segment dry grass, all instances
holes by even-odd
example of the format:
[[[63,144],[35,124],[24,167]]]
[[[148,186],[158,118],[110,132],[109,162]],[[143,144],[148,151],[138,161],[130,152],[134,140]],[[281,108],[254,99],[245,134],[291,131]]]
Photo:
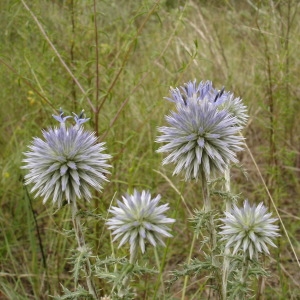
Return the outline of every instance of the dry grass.
[[[188,221],[189,211],[202,206],[198,183],[183,183],[179,177],[171,178],[172,168],[161,168],[161,156],[154,151],[159,147],[154,143],[157,133],[156,127],[164,124],[164,116],[172,106],[161,98],[168,96],[169,86],[181,85],[188,80],[212,80],[216,88],[224,87],[242,98],[249,109],[250,121],[244,132],[247,143],[280,213],[296,252],[299,256],[299,235],[300,157],[299,116],[300,112],[299,67],[299,5],[296,0],[278,1],[211,1],[189,1],[171,6],[169,0],[154,7],[152,2],[126,1],[100,1],[97,5],[98,42],[96,44],[93,1],[25,1],[34,14],[70,71],[67,71],[22,3],[15,1],[2,0],[3,6],[0,24],[1,68],[0,78],[2,83],[0,115],[1,119],[0,142],[1,168],[2,172],[0,194],[1,203],[0,290],[0,299],[43,299],[60,291],[60,283],[72,287],[71,267],[66,260],[75,243],[62,234],[62,229],[69,229],[68,208],[54,214],[52,208],[41,204],[40,199],[32,200],[23,185],[23,173],[19,170],[23,152],[33,136],[40,136],[40,130],[54,124],[51,115],[59,106],[68,112],[84,110],[91,118],[90,126],[107,144],[108,150],[113,156],[113,172],[103,194],[97,196],[91,207],[104,215],[115,194],[117,199],[125,192],[134,188],[147,189],[163,195],[163,200],[169,202],[176,216],[175,235],[166,251],[164,278],[168,278],[168,272],[187,260],[193,234]],[[264,262],[273,275],[266,280],[265,299],[300,299],[299,268],[283,231],[278,244],[278,250],[272,251],[273,259]],[[248,174],[247,179],[240,169],[234,169],[232,176],[233,190],[253,202],[264,202],[271,206],[258,172],[246,151],[240,154],[241,164]],[[111,248],[109,237],[103,225],[90,220],[87,225],[89,229],[87,238],[102,257],[110,255]],[[145,277],[137,283],[141,299],[151,299],[151,287],[157,278]],[[205,279],[201,276],[188,284],[187,296],[195,294]],[[44,267],[33,215],[37,218],[47,265],[47,273]],[[174,300],[180,297],[182,281],[178,281],[170,290]],[[150,250],[145,259],[154,263],[153,254]],[[100,281],[104,294],[110,290]],[[119,250],[118,255],[125,255],[127,251]],[[179,191],[185,200],[188,210],[183,203]],[[160,248],[158,254],[163,255],[165,250]],[[199,254],[197,245],[194,250],[195,255]],[[96,48],[99,55],[96,65]],[[167,179],[155,170],[166,175]]]

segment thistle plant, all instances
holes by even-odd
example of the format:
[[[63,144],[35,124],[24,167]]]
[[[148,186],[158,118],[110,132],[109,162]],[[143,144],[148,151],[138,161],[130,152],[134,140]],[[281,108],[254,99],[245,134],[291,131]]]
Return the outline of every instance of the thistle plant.
[[[242,128],[242,124],[247,118],[245,112],[245,108],[239,99],[233,99],[233,95],[223,90],[217,92],[212,86],[211,81],[201,82],[197,86],[196,81],[186,83],[184,87],[176,88],[171,88],[170,92],[172,97],[167,99],[176,103],[177,111],[173,111],[170,115],[166,116],[166,120],[170,127],[163,126],[157,129],[163,134],[157,138],[157,143],[167,143],[156,151],[169,153],[167,157],[163,160],[163,164],[176,163],[173,175],[184,172],[186,181],[201,178],[202,182],[202,187],[204,207],[208,213],[211,209],[211,204],[209,198],[209,192],[207,184],[211,177],[225,172],[231,162],[237,163],[236,153],[242,149],[243,142],[243,138],[239,133]],[[215,234],[213,232],[213,224],[211,224],[210,232],[213,249],[216,244]],[[236,111],[240,113],[240,116],[235,115]]]
[[[232,93],[225,91],[224,87],[220,90],[214,89],[210,81],[200,82],[198,85],[195,79],[178,88],[170,88],[171,97],[167,97],[166,99],[176,104],[176,111],[172,111],[170,115],[166,116],[166,120],[169,125],[157,129],[161,134],[156,141],[165,144],[156,151],[162,153],[168,153],[168,155],[163,161],[163,165],[172,163],[176,165],[173,174],[174,175],[181,173],[185,173],[185,181],[201,179],[202,187],[202,195],[204,206],[204,210],[210,220],[207,226],[209,234],[210,247],[212,263],[214,267],[218,265],[214,252],[217,247],[217,239],[211,204],[208,182],[218,175],[228,174],[230,164],[238,162],[236,154],[243,149],[243,141],[244,139],[240,133],[248,119],[246,108],[243,104],[241,98],[235,98]]]
[[[25,177],[25,184],[35,184],[30,191],[36,193],[35,197],[43,197],[43,204],[50,198],[52,198],[53,203],[61,207],[64,200],[71,205],[73,226],[78,246],[78,251],[88,255],[89,249],[86,245],[80,220],[78,215],[77,200],[81,199],[89,201],[92,197],[91,188],[101,191],[103,182],[107,181],[106,174],[109,174],[107,161],[111,156],[103,153],[104,147],[104,143],[97,143],[97,138],[94,133],[84,130],[82,124],[89,120],[84,118],[83,111],[79,116],[74,114],[75,125],[67,127],[66,122],[71,116],[64,116],[61,110],[59,116],[52,115],[60,124],[59,128],[51,128],[43,131],[44,140],[40,138],[36,137],[29,147],[30,151],[24,153],[26,157],[23,162],[27,163],[22,168],[29,170],[29,172]],[[85,259],[84,270],[89,293],[96,299],[97,295],[96,290],[91,278],[92,271],[89,259]],[[77,290],[77,279],[75,276],[75,287]]]
[[[158,204],[162,196],[158,195],[152,199],[150,192],[143,190],[141,193],[135,189],[132,195],[127,194],[122,196],[123,202],[117,200],[118,207],[113,207],[108,211],[115,215],[106,222],[106,223],[114,236],[113,241],[120,239],[119,248],[127,242],[130,244],[130,264],[134,264],[136,261],[139,247],[143,254],[145,251],[147,242],[155,247],[159,244],[165,246],[163,238],[168,237],[172,237],[168,225],[174,223],[174,219],[166,217],[164,214],[169,208],[168,204],[158,205]],[[125,276],[123,283],[123,287],[118,291],[120,296],[122,293],[122,289],[128,285],[129,280],[129,276]]]

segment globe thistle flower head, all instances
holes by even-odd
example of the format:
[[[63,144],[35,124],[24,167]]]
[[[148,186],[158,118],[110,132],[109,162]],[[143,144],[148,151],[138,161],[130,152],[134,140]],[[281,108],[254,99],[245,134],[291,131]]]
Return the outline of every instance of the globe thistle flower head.
[[[232,115],[236,117],[237,121],[237,125],[243,127],[246,125],[249,117],[247,113],[247,107],[243,104],[242,99],[238,98],[234,98],[233,94],[228,92],[223,95],[223,97],[217,99],[217,102],[220,109],[223,109],[227,111]]]
[[[44,139],[36,137],[29,147],[30,151],[23,153],[27,157],[22,161],[27,164],[21,168],[29,170],[29,172],[25,177],[25,184],[34,184],[30,192],[36,192],[35,197],[40,196],[44,198],[44,204],[49,198],[60,207],[65,199],[70,203],[71,202],[82,198],[89,201],[92,196],[90,189],[93,188],[100,192],[103,182],[107,181],[106,174],[110,173],[107,169],[111,166],[106,161],[112,157],[108,154],[104,154],[104,143],[97,143],[97,138],[93,132],[86,131],[81,125],[89,119],[83,119],[83,113],[74,117],[76,125],[67,127],[65,123],[70,116],[64,117],[62,110],[59,116],[52,116],[60,123],[60,127],[42,131]]]
[[[180,106],[183,105],[188,105],[193,100],[202,101],[205,99],[211,103],[217,106],[219,110],[226,109],[231,115],[236,117],[237,126],[245,126],[248,120],[247,109],[240,98],[234,98],[233,93],[227,92],[224,87],[220,90],[214,89],[211,81],[201,82],[198,85],[195,79],[193,82],[189,81],[179,88],[170,88],[171,97],[164,98],[175,103]]]
[[[225,225],[221,227],[222,231],[219,233],[223,236],[221,240],[227,241],[225,248],[229,248],[233,247],[233,255],[242,250],[248,258],[252,259],[254,257],[257,259],[259,253],[269,254],[268,245],[276,247],[272,240],[278,236],[279,226],[272,224],[278,219],[274,218],[271,218],[272,213],[267,213],[267,208],[261,203],[255,207],[255,205],[251,206],[246,199],[243,208],[238,208],[235,204],[231,212],[225,212],[225,218],[221,218]]]
[[[168,225],[176,221],[171,218],[167,218],[164,214],[169,208],[168,204],[157,206],[162,196],[158,195],[152,199],[149,191],[144,190],[140,193],[136,189],[132,195],[127,194],[121,198],[123,198],[123,202],[117,201],[119,207],[113,207],[109,210],[114,216],[107,221],[108,228],[113,231],[112,234],[115,235],[113,241],[121,238],[119,248],[127,242],[130,242],[130,252],[133,256],[139,246],[143,254],[145,251],[145,242],[147,241],[156,248],[157,244],[165,245],[162,239],[164,237],[172,237]]]
[[[210,81],[204,82],[200,82],[198,86],[195,79],[194,82],[190,81],[179,88],[172,88],[171,86],[170,90],[171,98],[167,97],[164,98],[166,99],[177,104],[178,105],[183,105],[181,104],[187,105],[192,99],[197,100],[202,100],[207,97],[207,98],[211,98],[210,100],[212,101],[212,93],[211,95],[212,84]]]
[[[198,98],[188,98],[187,105],[177,105],[177,111],[165,117],[170,126],[164,126],[157,129],[163,134],[156,139],[157,143],[167,143],[156,151],[160,153],[166,152],[170,154],[163,160],[163,164],[176,163],[173,175],[177,174],[181,172],[185,172],[185,180],[198,179],[204,175],[207,180],[212,176],[215,176],[218,172],[222,173],[231,162],[237,163],[236,153],[242,149],[243,141],[243,137],[237,133],[242,129],[237,124],[236,118],[230,114],[225,110],[219,110],[218,106],[206,98],[200,101]]]

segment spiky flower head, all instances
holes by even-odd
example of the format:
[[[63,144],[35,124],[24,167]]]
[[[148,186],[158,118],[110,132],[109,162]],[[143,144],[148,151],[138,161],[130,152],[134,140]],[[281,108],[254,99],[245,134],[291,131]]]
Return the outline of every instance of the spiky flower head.
[[[225,91],[224,87],[220,90],[215,89],[212,85],[212,81],[200,82],[198,85],[195,79],[193,82],[189,81],[179,88],[171,88],[170,90],[171,98],[165,96],[165,99],[180,105],[188,105],[189,101],[196,100],[200,101],[206,99],[211,103],[217,106],[219,110],[225,109],[227,112],[236,117],[236,121],[238,126],[245,126],[248,120],[247,109],[240,98],[235,98],[233,93]]]
[[[121,198],[123,198],[123,202],[117,201],[119,207],[113,207],[109,210],[114,216],[107,221],[108,229],[113,230],[112,234],[115,235],[113,242],[121,237],[119,248],[127,242],[130,242],[130,252],[133,256],[137,251],[138,247],[140,247],[143,254],[145,251],[145,242],[148,240],[155,248],[157,244],[165,245],[162,239],[164,237],[171,237],[173,236],[169,233],[170,229],[167,225],[176,221],[171,218],[167,218],[164,214],[169,208],[168,204],[157,206],[162,196],[158,195],[152,199],[149,191],[144,190],[140,193],[136,189],[132,195],[127,194]]]
[[[230,212],[225,212],[225,218],[221,218],[225,225],[221,227],[222,231],[219,233],[224,236],[221,240],[227,241],[225,248],[229,248],[233,247],[233,255],[237,253],[240,250],[244,252],[247,257],[253,258],[253,257],[257,258],[259,253],[265,253],[269,255],[268,244],[274,247],[276,247],[272,240],[278,236],[279,226],[272,224],[278,219],[274,218],[271,218],[272,213],[267,213],[267,208],[262,204],[250,206],[250,205],[246,199],[243,208],[238,208],[235,204]]]
[[[59,128],[51,128],[42,131],[44,139],[35,137],[32,143],[29,147],[30,151],[23,153],[27,157],[22,161],[27,164],[21,168],[29,169],[29,173],[25,176],[25,184],[35,184],[30,192],[36,192],[35,197],[40,196],[44,198],[43,203],[45,203],[49,198],[60,207],[64,199],[69,203],[82,198],[89,201],[92,196],[90,189],[93,188],[99,192],[102,188],[103,181],[107,181],[106,175],[110,166],[106,161],[112,157],[103,153],[105,143],[97,143],[97,138],[94,133],[84,130],[82,124],[90,119],[83,118],[83,112],[78,116],[74,114],[75,125],[67,127],[66,122],[71,116],[64,117],[62,110],[59,116],[52,115],[60,124]]]
[[[223,172],[231,162],[237,163],[236,153],[242,149],[243,142],[243,138],[239,133],[242,127],[236,116],[234,115],[217,103],[223,101],[226,96],[222,90],[217,96],[211,86],[211,82],[201,83],[197,87],[195,82],[190,82],[184,87],[182,87],[183,95],[178,88],[171,91],[173,98],[169,99],[177,104],[177,112],[173,111],[170,115],[166,116],[166,121],[171,125],[168,127],[161,127],[157,130],[163,134],[156,139],[157,143],[167,143],[156,151],[171,153],[163,160],[163,164],[176,163],[173,175],[177,174],[181,172],[185,172],[185,180],[196,179],[203,176],[208,180],[211,176],[215,176],[219,172]]]

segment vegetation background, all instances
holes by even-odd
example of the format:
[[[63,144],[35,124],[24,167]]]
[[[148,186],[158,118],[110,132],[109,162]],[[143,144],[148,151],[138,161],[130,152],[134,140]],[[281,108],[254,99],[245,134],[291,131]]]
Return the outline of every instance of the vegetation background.
[[[177,219],[173,229],[174,237],[168,241],[168,247],[157,249],[163,266],[162,276],[143,276],[134,282],[139,299],[152,299],[155,292],[158,299],[180,299],[183,279],[178,280],[168,292],[162,282],[169,279],[169,273],[187,260],[193,233],[189,219],[194,209],[202,207],[199,182],[184,183],[180,176],[172,178],[172,166],[161,167],[162,155],[156,153],[158,146],[155,142],[158,126],[165,125],[164,116],[173,106],[162,98],[168,96],[170,86],[178,86],[190,80],[212,80],[216,88],[229,90],[242,99],[249,109],[250,121],[243,133],[249,149],[238,155],[247,177],[239,167],[234,169],[232,175],[232,189],[244,199],[257,203],[262,201],[273,209],[260,176],[260,171],[275,202],[296,252],[299,256],[300,224],[299,212],[300,182],[300,94],[299,81],[300,33],[299,0],[212,1],[198,0],[131,1],[123,0],[82,1],[74,0],[0,0],[0,77],[1,87],[0,126],[0,165],[1,175],[0,198],[0,299],[47,299],[62,292],[60,284],[72,288],[72,267],[66,258],[71,257],[71,250],[76,248],[76,241],[65,236],[64,231],[70,229],[70,213],[67,205],[56,213],[50,202],[43,206],[42,199],[34,199],[23,183],[24,173],[20,168],[24,152],[34,136],[41,136],[41,129],[56,125],[51,115],[61,107],[68,114],[84,110],[91,119],[87,126],[98,134],[99,139],[107,143],[107,152],[113,155],[113,168],[110,181],[91,203],[80,203],[81,207],[107,216],[107,208],[126,191],[149,189],[153,195],[160,193],[164,202],[170,202],[170,216]],[[271,275],[262,286],[257,282],[253,287],[258,299],[300,299],[300,271],[284,232],[277,242],[278,249],[272,250],[272,258],[263,260]],[[87,222],[87,240],[93,248],[94,253],[103,259],[113,252],[120,257],[128,254],[126,249],[116,250],[117,244],[112,244],[104,222],[90,218]],[[204,299],[205,273],[189,280],[186,299]],[[157,265],[151,248],[140,260],[150,266]],[[99,279],[98,283],[103,289],[103,295],[109,293],[111,287]],[[192,254],[196,257],[201,257],[200,238]],[[222,201],[216,197],[216,205],[222,206]],[[250,152],[257,163],[256,167]]]

